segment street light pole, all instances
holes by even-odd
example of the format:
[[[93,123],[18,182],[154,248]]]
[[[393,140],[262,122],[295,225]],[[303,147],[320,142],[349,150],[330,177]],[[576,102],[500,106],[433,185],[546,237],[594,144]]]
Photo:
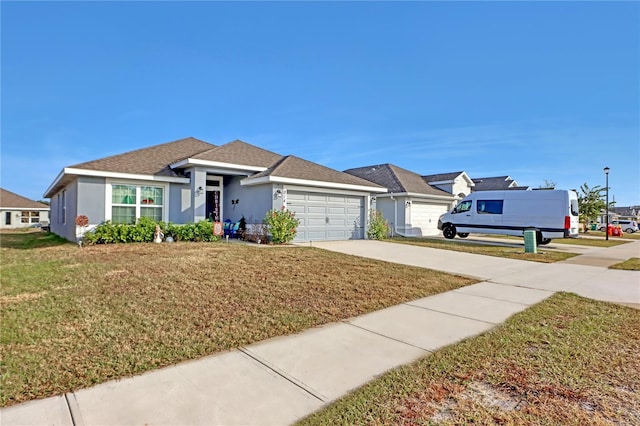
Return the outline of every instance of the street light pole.
[[[610,169],[609,167],[605,167],[604,170],[606,178],[606,203],[605,207],[606,215],[606,225],[605,232],[606,238],[604,239],[608,240],[609,238],[609,210],[608,212],[609,204],[609,192],[608,177]]]

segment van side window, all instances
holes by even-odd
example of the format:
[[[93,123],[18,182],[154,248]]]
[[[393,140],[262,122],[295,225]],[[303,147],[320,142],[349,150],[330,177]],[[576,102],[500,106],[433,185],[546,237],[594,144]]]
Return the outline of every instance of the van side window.
[[[454,215],[456,213],[461,213],[469,211],[471,208],[472,201],[470,200],[466,200],[468,201],[464,201],[457,205],[453,211]]]
[[[482,214],[503,214],[503,200],[477,200],[477,213]]]

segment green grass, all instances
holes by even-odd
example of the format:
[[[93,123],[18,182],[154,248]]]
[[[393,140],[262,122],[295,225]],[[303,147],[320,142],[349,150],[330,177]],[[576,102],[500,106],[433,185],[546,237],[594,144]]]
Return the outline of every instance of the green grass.
[[[309,247],[266,247],[254,245],[210,243],[136,244],[80,247],[59,241],[44,233],[2,233],[0,253],[0,320],[2,327],[0,338],[0,405],[5,406],[58,394],[260,341],[271,337],[295,333],[314,326],[340,320],[470,284],[473,280],[444,273],[339,254]]]
[[[625,240],[615,237],[610,237],[610,240],[601,239],[587,238],[581,237],[583,238],[578,238],[556,239],[552,240],[551,244],[556,244],[577,245],[595,247],[611,247],[620,245],[625,244],[630,242],[629,240]]]
[[[640,424],[640,314],[636,309],[586,299],[566,293],[559,294],[509,319],[506,323],[482,335],[442,349],[410,365],[393,370],[300,422],[299,425],[325,425],[344,424],[355,425],[438,424],[577,425]]]
[[[465,242],[459,239],[453,240],[445,240],[433,238],[413,238],[395,237],[388,239],[388,241],[405,244],[441,249],[457,251],[499,257],[547,263],[551,263],[567,259],[578,255],[574,253],[560,252],[550,250],[546,250],[542,247],[538,247],[538,253],[525,253],[523,248],[519,248],[507,246],[481,244],[470,242]]]
[[[609,269],[616,269],[625,270],[636,271],[640,271],[640,258],[631,258],[623,262],[610,266]]]
[[[630,242],[627,238],[627,240],[617,237],[612,237],[608,240],[604,240],[604,233],[600,233],[603,239],[585,237],[582,235],[578,238],[569,238],[553,239],[550,244],[555,244],[578,245],[596,247],[612,247]],[[520,242],[524,245],[523,238],[519,237],[503,235],[488,235],[487,233],[486,237],[497,238]],[[546,246],[538,246],[539,249],[544,249]],[[591,235],[591,231],[590,233],[586,235]]]
[[[73,245],[63,238],[51,233],[46,233],[39,230],[27,229],[25,230],[4,230],[0,232],[0,247],[4,248],[21,249],[30,249],[48,247],[53,247],[63,245]]]
[[[619,237],[611,236],[609,238],[610,242],[612,240],[640,240],[640,232],[636,232],[634,233],[625,233],[624,232],[623,237]],[[590,231],[586,234],[582,234],[580,235],[585,235],[605,238],[605,233],[600,231]]]

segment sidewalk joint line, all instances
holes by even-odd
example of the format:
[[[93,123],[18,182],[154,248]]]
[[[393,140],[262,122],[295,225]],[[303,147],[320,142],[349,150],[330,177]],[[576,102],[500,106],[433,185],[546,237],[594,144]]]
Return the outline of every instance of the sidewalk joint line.
[[[77,401],[73,392],[68,392],[64,394],[67,405],[71,418],[73,426],[84,426],[85,424],[82,418],[78,402]]]
[[[477,297],[483,298],[485,299],[497,301],[511,303],[528,307],[533,306],[522,302],[518,302],[510,300],[501,299],[496,297],[492,297],[484,295],[476,294],[467,292],[459,291],[460,289],[452,290],[452,291],[461,294]],[[546,297],[549,297],[553,294],[551,294]],[[407,302],[410,303],[412,302]]]
[[[344,319],[343,323],[350,326],[357,328],[370,333],[383,337],[389,340],[395,341],[415,348],[426,352],[429,354],[433,353],[436,349],[427,349],[405,341],[401,340],[397,338],[391,337],[376,331],[366,328],[362,326],[351,323]]]
[[[319,392],[315,391],[296,379],[279,370],[276,366],[272,365],[251,352],[248,348],[244,347],[239,347],[238,351],[272,371],[281,377],[307,393],[317,399],[323,403],[326,403],[330,401],[330,399]]]
[[[449,315],[456,317],[470,320],[484,323],[489,324],[493,326],[497,326],[505,321],[496,322],[492,322],[469,317],[461,315],[435,309],[411,304],[411,301],[403,304],[411,307],[430,311],[444,314]],[[522,305],[525,306],[527,305]]]

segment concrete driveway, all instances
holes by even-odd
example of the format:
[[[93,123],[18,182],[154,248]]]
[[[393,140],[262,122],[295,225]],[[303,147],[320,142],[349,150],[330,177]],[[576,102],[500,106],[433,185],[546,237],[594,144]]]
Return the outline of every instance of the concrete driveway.
[[[640,240],[621,245],[607,248],[590,248],[580,255],[566,261],[548,264],[415,246],[404,244],[371,240],[313,242],[312,246],[342,253],[447,272],[476,278],[494,283],[554,291],[564,291],[599,300],[627,304],[640,304],[640,271],[607,270],[606,266],[634,257],[640,258]]]

